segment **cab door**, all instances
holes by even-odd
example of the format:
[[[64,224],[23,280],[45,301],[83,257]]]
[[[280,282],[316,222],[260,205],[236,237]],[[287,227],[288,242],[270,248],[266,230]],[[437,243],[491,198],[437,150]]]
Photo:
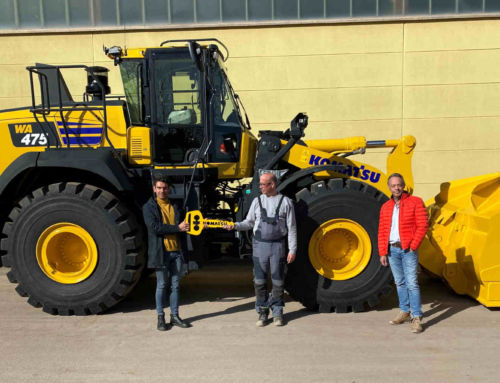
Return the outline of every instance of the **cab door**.
[[[167,49],[151,49],[147,51],[145,57],[147,69],[147,82],[148,86],[145,92],[146,122],[151,128],[152,136],[152,146],[153,164],[158,165],[171,165],[192,164],[207,141],[205,138],[208,133],[204,123],[205,115],[204,85],[202,79],[202,75],[190,57],[187,48],[169,48]]]

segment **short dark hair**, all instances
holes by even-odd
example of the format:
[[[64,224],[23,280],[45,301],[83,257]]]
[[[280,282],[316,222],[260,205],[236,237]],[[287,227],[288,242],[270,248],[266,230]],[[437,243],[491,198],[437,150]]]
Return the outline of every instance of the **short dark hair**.
[[[400,178],[402,182],[402,185],[403,187],[406,186],[405,183],[405,181],[403,177],[400,173],[392,173],[388,178],[387,180],[388,186],[391,178],[396,177]]]
[[[172,182],[171,178],[165,175],[161,174],[155,174],[153,177],[153,186],[156,186],[157,183],[160,182],[167,184],[168,186],[172,186]]]

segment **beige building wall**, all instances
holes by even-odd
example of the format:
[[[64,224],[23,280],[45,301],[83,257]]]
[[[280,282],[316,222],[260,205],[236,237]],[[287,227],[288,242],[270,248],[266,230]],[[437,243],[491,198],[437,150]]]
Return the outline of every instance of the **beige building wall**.
[[[102,46],[120,45],[130,47],[155,46],[167,39],[216,37],[228,46],[230,55],[227,65],[232,83],[244,103],[255,133],[263,129],[286,129],[297,112],[308,112],[309,118],[306,139],[335,138],[362,135],[371,140],[398,138],[411,133],[418,139],[413,164],[416,194],[428,199],[438,192],[440,182],[499,171],[500,151],[500,20],[460,20],[456,21],[355,24],[276,26],[244,28],[100,32],[53,34],[0,35],[0,45],[3,55],[0,66],[0,110],[30,104],[29,80],[25,67],[34,63],[104,65],[111,69],[110,82],[113,94],[122,93],[118,71],[102,52]],[[386,150],[375,150],[357,159],[385,169]],[[72,70],[68,80],[70,89],[76,96],[83,93],[84,75],[79,71]]]

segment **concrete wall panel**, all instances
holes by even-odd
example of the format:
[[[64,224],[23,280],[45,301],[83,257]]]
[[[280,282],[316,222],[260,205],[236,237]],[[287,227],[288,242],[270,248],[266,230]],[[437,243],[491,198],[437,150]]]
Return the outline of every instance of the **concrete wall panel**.
[[[478,150],[460,151],[417,151],[414,156],[414,163],[413,170],[415,179],[423,183],[438,183],[465,178],[488,173],[498,172],[498,165],[500,162],[500,150]]]
[[[450,118],[463,117],[475,117],[496,116],[500,116],[500,83],[486,83],[482,84],[467,84],[428,86],[408,86],[404,87],[404,118],[439,118],[446,117]]]
[[[405,51],[409,52],[414,51],[436,51],[469,50],[500,48],[500,35],[498,32],[500,28],[500,20],[491,19],[489,20],[466,20],[427,22],[417,22],[405,24],[404,30],[404,39]]]
[[[404,76],[404,85],[410,85],[464,84],[470,84],[500,82],[500,65],[491,65],[500,62],[500,49],[493,49],[491,50],[440,51],[424,52],[409,52],[405,53],[404,62],[405,67]]]
[[[366,87],[396,85],[401,85],[402,67],[400,53],[375,53],[367,54],[321,55],[312,60],[310,56],[302,56],[292,57],[286,56],[270,57],[235,58],[228,63],[231,76],[239,79],[234,85],[241,91],[254,90],[313,89],[335,88],[344,87]]]
[[[76,64],[87,61],[92,57],[93,45],[93,34],[55,34],[46,35],[40,34],[38,35],[16,35],[12,36],[4,35],[0,36],[0,45],[2,52],[2,56],[1,65],[14,64],[27,66],[38,62],[55,64],[56,63]]]
[[[454,151],[483,150],[496,150],[500,149],[500,142],[496,139],[488,139],[488,137],[497,137],[500,129],[500,117],[479,117],[477,118],[454,118],[432,119],[407,119],[404,123],[403,135],[410,134],[418,137],[417,142],[417,150],[422,152],[433,151]]]
[[[253,121],[257,123],[264,122],[283,122],[287,123],[299,112],[306,112],[312,120],[319,121],[388,119],[401,118],[401,92],[400,87],[374,87],[370,88],[354,88],[287,90],[261,91],[249,92],[243,91],[239,93]]]

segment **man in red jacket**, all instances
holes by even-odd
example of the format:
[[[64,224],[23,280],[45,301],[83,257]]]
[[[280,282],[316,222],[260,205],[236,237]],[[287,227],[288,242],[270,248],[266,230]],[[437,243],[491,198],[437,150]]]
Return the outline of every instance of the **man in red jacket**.
[[[418,256],[417,251],[426,233],[428,225],[427,220],[428,216],[422,199],[410,195],[404,191],[405,183],[403,177],[397,172],[388,177],[388,187],[392,194],[392,198],[381,207],[379,223],[378,242],[380,261],[383,266],[390,266],[396,284],[399,301],[400,313],[389,323],[394,324],[401,324],[411,320],[411,330],[415,333],[422,332],[422,316],[420,294],[417,272],[418,264]]]

